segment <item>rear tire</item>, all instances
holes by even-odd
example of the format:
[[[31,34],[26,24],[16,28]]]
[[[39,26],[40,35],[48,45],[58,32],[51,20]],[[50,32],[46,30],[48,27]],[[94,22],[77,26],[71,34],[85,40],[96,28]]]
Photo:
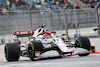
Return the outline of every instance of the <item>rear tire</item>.
[[[35,51],[39,51],[39,52],[43,51],[43,47],[44,48],[41,42],[39,41],[34,41],[30,42],[30,44],[28,46],[28,53],[31,60],[34,61],[35,55]]]
[[[75,42],[75,44],[81,48],[87,49],[89,52],[91,48],[90,42],[88,38],[89,37],[82,36],[80,37],[78,37]],[[89,54],[90,53],[87,53],[83,54],[77,54],[80,56],[88,56]]]
[[[18,61],[20,57],[20,48],[17,43],[7,43],[5,46],[5,57],[7,61]]]

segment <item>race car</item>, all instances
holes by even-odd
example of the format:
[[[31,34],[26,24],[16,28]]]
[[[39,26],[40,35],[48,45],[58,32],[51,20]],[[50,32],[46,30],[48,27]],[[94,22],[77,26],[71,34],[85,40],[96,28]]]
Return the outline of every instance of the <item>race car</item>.
[[[22,37],[29,36],[29,37],[31,36],[31,38],[28,39],[30,40],[24,45],[26,46],[23,46],[17,42],[9,43],[8,42],[5,46],[5,57],[7,61],[18,61],[20,57],[20,56],[29,57],[32,61],[35,60],[41,59],[43,58],[58,57],[64,57],[66,54],[66,56],[69,55],[76,55],[76,54],[80,56],[88,56],[91,51],[92,50],[94,49],[90,47],[92,47],[88,38],[84,36],[78,37],[75,41],[73,45],[72,43],[68,41],[64,41],[61,37],[56,37],[56,32],[53,31],[51,32],[46,31],[42,26],[41,28],[39,28],[33,32],[30,33],[29,31],[22,31],[14,32],[14,35],[18,37]],[[21,50],[22,47],[26,48],[23,50]]]

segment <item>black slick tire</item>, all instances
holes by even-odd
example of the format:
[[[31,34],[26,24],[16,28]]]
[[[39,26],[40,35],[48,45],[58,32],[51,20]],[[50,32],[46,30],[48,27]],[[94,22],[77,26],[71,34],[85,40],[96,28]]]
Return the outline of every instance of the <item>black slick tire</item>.
[[[41,42],[39,41],[31,41],[29,45],[28,46],[28,51],[29,57],[33,62],[35,57],[35,52],[37,51],[42,52],[44,47],[43,46]]]
[[[7,61],[18,61],[20,57],[20,48],[18,44],[16,43],[7,43],[5,46],[4,50],[5,49],[4,53],[5,51],[5,57]]]
[[[80,37],[78,37],[75,42],[76,46],[77,46],[81,48],[87,49],[89,52],[91,48],[91,46],[90,42],[88,38],[89,37],[82,36]],[[86,53],[82,54],[77,54],[80,56],[88,56],[89,54],[90,53]]]

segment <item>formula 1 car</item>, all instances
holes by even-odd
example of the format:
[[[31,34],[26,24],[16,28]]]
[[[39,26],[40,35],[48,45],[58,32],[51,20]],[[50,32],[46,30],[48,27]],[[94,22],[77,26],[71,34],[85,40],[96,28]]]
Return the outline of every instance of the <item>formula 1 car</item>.
[[[91,51],[91,46],[90,42],[88,38],[84,36],[79,37],[76,39],[74,44],[70,43],[68,42],[70,41],[64,41],[62,38],[58,37],[55,36],[56,32],[48,32],[42,27],[30,33],[29,31],[24,31],[14,32],[14,36],[15,35],[18,37],[22,37],[22,35],[26,36],[28,35],[33,37],[24,45],[26,46],[22,46],[17,42],[11,43],[7,43],[5,46],[5,56],[7,61],[18,61],[20,57],[20,56],[29,57],[32,61],[35,60],[43,58],[56,57],[62,57],[66,55],[71,55],[76,54],[80,56],[88,56]],[[23,50],[21,50],[22,47],[26,48]]]

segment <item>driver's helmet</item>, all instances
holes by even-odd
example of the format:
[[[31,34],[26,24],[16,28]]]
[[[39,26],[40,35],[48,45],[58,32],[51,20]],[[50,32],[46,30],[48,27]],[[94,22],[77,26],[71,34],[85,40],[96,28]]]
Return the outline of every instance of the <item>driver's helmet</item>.
[[[43,34],[43,39],[47,37],[48,36],[50,35],[46,34]]]

